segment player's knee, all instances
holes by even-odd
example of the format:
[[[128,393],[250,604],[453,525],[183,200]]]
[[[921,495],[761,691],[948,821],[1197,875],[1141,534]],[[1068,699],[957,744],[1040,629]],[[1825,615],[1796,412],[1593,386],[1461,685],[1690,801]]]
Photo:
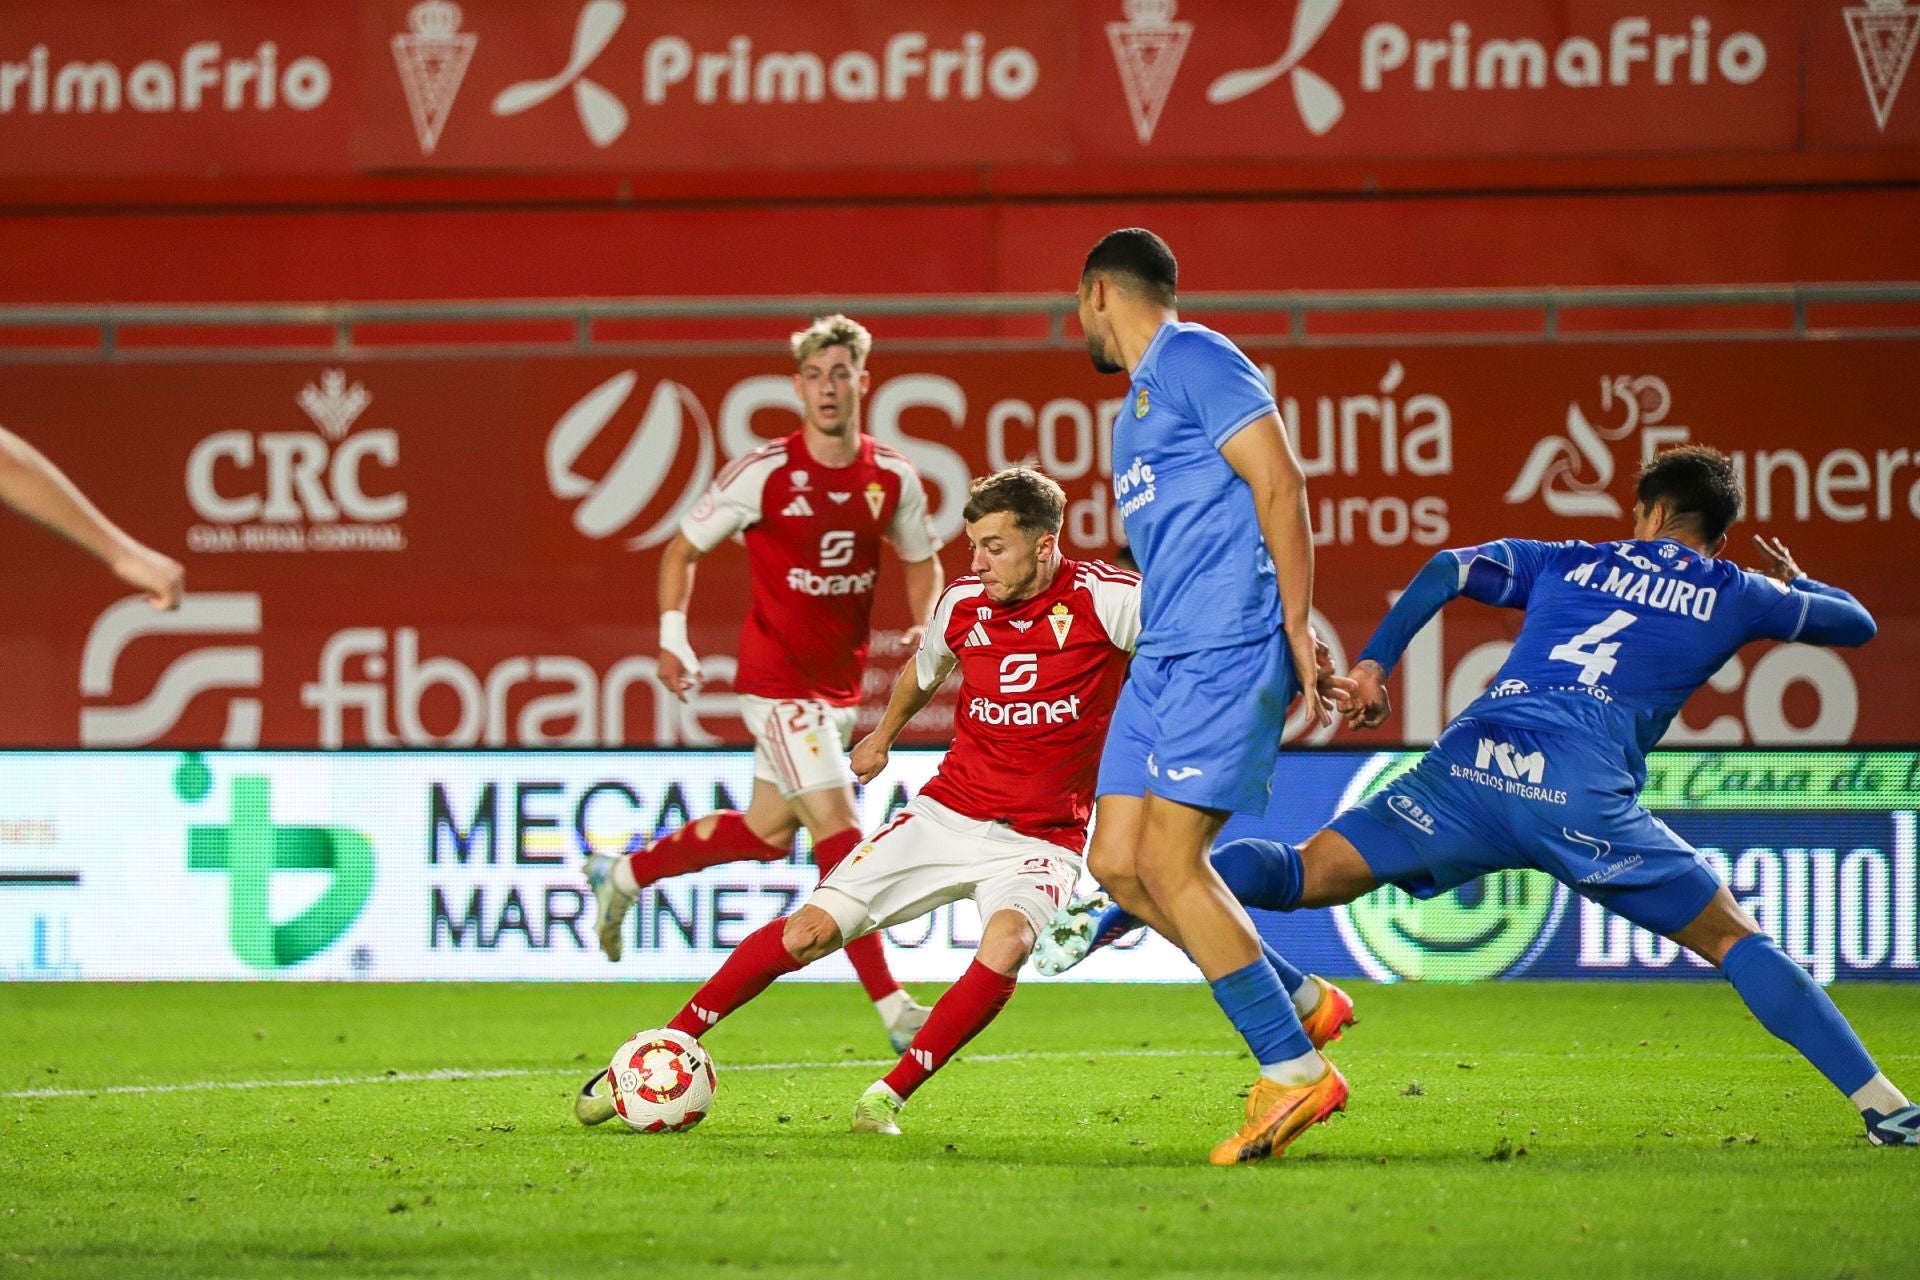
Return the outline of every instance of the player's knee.
[[[1088,852],[1087,867],[1098,883],[1117,899],[1123,895],[1123,885],[1130,889],[1137,887],[1138,880],[1134,872],[1134,860],[1132,851],[1110,843],[1104,844],[1096,839]]]
[[[1013,975],[1023,965],[1036,944],[1037,932],[1032,922],[1020,911],[1004,910],[995,913],[988,923],[976,952],[976,960],[987,968],[1003,975]]]
[[[841,944],[840,927],[831,915],[817,907],[806,905],[789,918],[782,930],[782,941],[788,953],[803,964],[813,962],[837,950]]]

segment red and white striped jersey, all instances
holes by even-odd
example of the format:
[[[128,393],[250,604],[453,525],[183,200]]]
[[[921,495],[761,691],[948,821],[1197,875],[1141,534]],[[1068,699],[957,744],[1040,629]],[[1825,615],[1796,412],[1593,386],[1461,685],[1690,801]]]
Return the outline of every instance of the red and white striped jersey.
[[[1079,852],[1084,848],[1098,766],[1108,726],[1140,628],[1140,576],[1101,562],[1062,560],[1052,584],[1032,598],[1003,605],[992,604],[976,576],[959,577],[941,596],[916,658],[916,677],[922,689],[936,688],[957,663],[961,674],[954,743],[922,793],[977,821],[1003,821],[1018,832]]]
[[[860,700],[882,538],[892,543],[905,562],[925,560],[938,550],[920,477],[902,453],[863,435],[855,461],[843,468],[824,467],[812,458],[798,432],[733,461],[683,520],[680,530],[703,554],[735,534],[741,535],[748,551],[752,593],[739,644],[735,691],[774,699],[818,699],[833,705],[853,705]]]

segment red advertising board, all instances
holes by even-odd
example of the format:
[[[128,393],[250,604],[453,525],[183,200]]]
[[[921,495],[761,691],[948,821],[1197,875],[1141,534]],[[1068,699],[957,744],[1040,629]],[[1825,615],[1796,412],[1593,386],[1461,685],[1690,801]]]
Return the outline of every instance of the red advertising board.
[[[714,682],[684,709],[652,683],[658,550],[719,465],[796,426],[796,399],[778,358],[475,358],[458,360],[13,366],[0,384],[0,419],[42,445],[117,519],[187,563],[191,596],[179,615],[151,614],[81,556],[20,521],[0,522],[11,606],[0,618],[0,744],[704,744],[742,739],[725,684],[747,588],[744,552],[723,545],[701,562],[692,635]],[[1733,451],[1751,495],[1746,528],[1782,537],[1813,574],[1853,589],[1880,619],[1881,636],[1858,652],[1775,645],[1743,651],[1688,708],[1670,743],[1910,742],[1919,711],[1920,610],[1909,582],[1920,523],[1920,446],[1900,408],[1920,398],[1920,343],[1856,340],[1259,349],[1309,472],[1323,628],[1342,660],[1356,654],[1393,594],[1437,548],[1505,536],[1609,538],[1625,532],[1633,471],[1651,449],[1690,439]],[[1069,553],[1103,555],[1115,545],[1109,424],[1125,385],[1094,373],[1079,351],[889,355],[878,352],[867,429],[908,454],[924,475],[950,575],[965,571],[959,514],[969,478],[1016,461],[1037,461],[1067,487]],[[1416,642],[1394,684],[1399,708],[1384,737],[1425,741],[1488,682],[1516,616],[1462,604]],[[907,622],[899,573],[882,568],[868,712],[876,711],[901,656],[896,633]],[[941,740],[937,711],[915,740]]]
[[[343,0],[325,5],[17,1],[0,14],[0,171],[17,174],[446,172],[979,166],[1168,161],[1760,153],[1910,148],[1920,141],[1920,105],[1900,97],[1920,28],[1920,6],[1905,0],[1818,0],[1766,5],[1724,0],[1467,0],[1417,6],[1371,0],[1081,0],[1070,8],[952,0],[795,6],[772,0],[635,6],[619,0]]]

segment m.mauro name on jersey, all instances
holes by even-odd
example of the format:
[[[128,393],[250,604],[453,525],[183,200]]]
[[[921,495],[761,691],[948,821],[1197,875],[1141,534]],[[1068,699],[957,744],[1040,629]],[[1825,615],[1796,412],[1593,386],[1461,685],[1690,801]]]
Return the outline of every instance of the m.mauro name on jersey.
[[[1611,594],[1626,602],[1642,604],[1651,609],[1659,609],[1705,621],[1710,619],[1716,605],[1718,592],[1716,588],[1698,586],[1671,578],[1655,578],[1648,574],[1609,565],[1605,580],[1595,581],[1595,573],[1602,563],[1597,561],[1584,564],[1565,573],[1566,581]]]

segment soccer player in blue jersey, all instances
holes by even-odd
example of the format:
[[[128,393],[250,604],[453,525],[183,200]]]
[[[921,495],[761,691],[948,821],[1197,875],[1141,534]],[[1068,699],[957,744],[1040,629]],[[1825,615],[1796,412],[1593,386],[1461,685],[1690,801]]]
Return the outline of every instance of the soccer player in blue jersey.
[[[1188,952],[1259,1063],[1260,1078],[1247,1095],[1244,1128],[1212,1150],[1214,1164],[1257,1160],[1282,1149],[1308,1127],[1346,1106],[1347,1083],[1317,1050],[1352,1020],[1351,1002],[1326,982],[1308,978],[1264,950],[1245,911],[1208,862],[1209,846],[1230,813],[1264,813],[1287,708],[1302,695],[1312,724],[1332,724],[1334,683],[1319,670],[1311,626],[1313,558],[1302,472],[1263,375],[1229,340],[1199,324],[1180,322],[1176,308],[1177,264],[1166,244],[1151,232],[1133,227],[1108,234],[1088,253],[1077,294],[1091,361],[1103,373],[1128,373],[1132,383],[1113,428],[1114,497],[1143,577],[1142,634],[1107,737],[1096,786],[1097,816],[1088,867],[1119,902]]]
[[[1385,681],[1410,641],[1444,604],[1458,596],[1526,612],[1519,636],[1490,688],[1449,725],[1416,767],[1297,847],[1262,839],[1231,841],[1214,855],[1215,866],[1243,903],[1277,910],[1345,904],[1386,883],[1427,899],[1496,869],[1537,868],[1634,923],[1671,939],[1717,966],[1765,1028],[1797,1049],[1858,1108],[1875,1145],[1920,1146],[1920,1110],[1883,1075],[1824,990],[1759,928],[1697,852],[1637,802],[1650,750],[1687,699],[1745,643],[1762,638],[1852,648],[1874,637],[1874,619],[1849,593],[1806,577],[1781,543],[1756,539],[1767,563],[1765,575],[1717,559],[1742,503],[1733,467],[1717,450],[1692,445],[1661,453],[1640,474],[1632,539],[1601,544],[1504,540],[1436,554],[1385,617],[1351,673],[1356,686],[1343,714],[1354,727],[1375,727],[1389,712]],[[1048,930],[1054,972],[1130,927],[1117,909],[1098,920],[1087,906],[1074,904]]]

